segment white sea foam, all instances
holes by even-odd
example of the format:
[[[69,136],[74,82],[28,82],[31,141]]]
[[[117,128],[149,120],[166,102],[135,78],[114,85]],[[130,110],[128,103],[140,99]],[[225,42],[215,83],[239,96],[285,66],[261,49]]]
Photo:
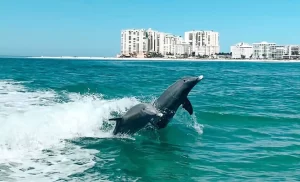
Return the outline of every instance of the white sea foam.
[[[200,136],[201,134],[202,136],[203,132],[204,125],[198,123],[197,120],[196,116],[194,114],[192,117],[193,122],[192,126]]]
[[[18,181],[29,181],[33,180],[38,181],[52,181],[61,178],[65,178],[69,175],[79,172],[91,167],[94,163],[92,159],[96,151],[83,149],[78,146],[65,142],[66,139],[73,139],[79,137],[97,137],[101,138],[108,137],[112,137],[111,131],[106,131],[100,130],[104,121],[111,117],[111,111],[123,112],[130,107],[140,102],[134,98],[125,98],[113,100],[106,100],[97,95],[91,96],[82,96],[78,94],[66,94],[71,101],[63,103],[56,103],[58,95],[55,91],[39,91],[29,92],[21,83],[12,81],[0,81],[0,181],[5,180],[14,179]],[[77,161],[81,161],[84,165],[75,165]],[[44,152],[50,149],[51,155]]]
[[[54,91],[30,91],[24,87],[22,82],[17,82],[10,80],[0,80],[0,181],[54,181],[60,179],[68,179],[68,175],[79,173],[94,166],[94,154],[100,151],[82,148],[65,140],[81,137],[106,138],[113,137],[112,131],[105,131],[100,129],[103,125],[104,121],[111,117],[112,112],[123,112],[141,101],[134,98],[126,98],[110,100],[103,99],[102,95],[84,95],[67,93],[63,94],[67,97],[68,102],[56,102],[61,95]],[[202,134],[202,126],[197,123],[194,117],[192,127],[200,134]]]

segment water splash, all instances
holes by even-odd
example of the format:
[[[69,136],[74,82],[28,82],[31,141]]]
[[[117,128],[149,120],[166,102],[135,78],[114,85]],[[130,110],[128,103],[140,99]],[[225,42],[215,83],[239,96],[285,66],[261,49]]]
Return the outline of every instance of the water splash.
[[[9,179],[11,176],[19,181],[23,178],[27,180],[54,180],[66,177],[67,174],[79,172],[93,165],[93,153],[97,151],[83,149],[66,142],[66,140],[81,137],[91,137],[104,138],[113,137],[111,130],[107,131],[100,130],[106,120],[110,117],[112,112],[117,112],[121,113],[139,102],[136,98],[125,98],[110,100],[103,99],[101,95],[91,95],[67,94],[69,102],[57,103],[56,101],[59,94],[53,91],[41,91],[29,92],[20,82],[6,81],[0,81],[0,126],[0,164],[1,174],[0,180]],[[57,173],[53,179],[51,177],[53,173]],[[77,165],[78,161],[81,161],[82,165]]]
[[[190,128],[196,132],[200,135],[204,134],[203,133],[203,131],[204,125],[200,124],[197,120],[197,118],[195,114],[191,115],[188,114],[186,110],[180,107],[179,108],[174,117],[175,120],[171,121],[172,122],[181,121],[179,122],[183,124]],[[172,124],[171,122],[170,124]]]
[[[203,131],[204,125],[200,124],[197,122],[197,118],[196,115],[192,115],[192,122],[193,120],[192,126],[199,135],[202,135],[203,133]]]

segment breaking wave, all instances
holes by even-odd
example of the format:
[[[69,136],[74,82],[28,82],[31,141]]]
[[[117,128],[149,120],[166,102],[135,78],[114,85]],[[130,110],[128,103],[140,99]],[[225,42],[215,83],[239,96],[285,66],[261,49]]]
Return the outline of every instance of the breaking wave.
[[[122,112],[140,102],[135,98],[125,98],[109,100],[103,99],[102,95],[91,95],[65,94],[67,102],[60,100],[61,95],[53,91],[29,91],[23,86],[21,82],[8,80],[0,82],[0,180],[8,181],[11,180],[23,181],[34,180],[43,181],[63,179],[72,174],[83,171],[93,165],[93,154],[98,151],[84,149],[70,143],[66,142],[66,140],[82,137],[104,138],[113,137],[112,133],[112,129],[103,129],[105,125],[105,121],[115,112]]]

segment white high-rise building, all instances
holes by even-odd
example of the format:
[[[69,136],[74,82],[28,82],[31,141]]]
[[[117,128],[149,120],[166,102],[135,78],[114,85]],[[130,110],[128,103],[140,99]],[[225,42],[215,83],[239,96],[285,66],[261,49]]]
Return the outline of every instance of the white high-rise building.
[[[175,45],[175,55],[185,55],[183,54],[190,55],[191,53],[191,46],[188,44],[190,43],[184,42],[180,43]]]
[[[164,41],[164,50],[163,54],[166,55],[170,54],[174,55],[175,54],[175,50],[176,38],[178,38],[174,35],[170,34],[165,34]]]
[[[166,34],[162,32],[159,32],[158,35],[158,53],[163,54],[161,55],[165,55],[165,38]]]
[[[276,44],[274,43],[263,42],[259,43],[253,43],[253,58],[260,59],[268,59],[272,58],[272,55],[274,51]]]
[[[173,35],[169,33],[160,32],[149,29],[147,30],[148,36],[148,51],[151,52],[155,52],[163,54],[161,55],[173,54],[175,53],[175,49],[176,41],[178,36]]]
[[[232,54],[232,58],[235,59],[242,59],[240,58],[249,59],[253,54],[253,46],[246,43],[239,43],[235,45],[230,47],[230,49]]]
[[[144,29],[128,29],[126,30],[122,30],[121,33],[121,54],[127,55],[136,53],[138,55],[148,52],[148,46],[147,31]]]
[[[286,51],[284,56],[282,57],[285,59],[299,59],[300,57],[300,45],[289,45],[287,46],[286,47]]]
[[[181,37],[177,37],[175,47],[175,55],[185,55],[183,54],[190,55],[191,53],[191,47],[189,43],[184,41],[185,40]]]
[[[150,29],[128,29],[126,30],[122,30],[121,33],[121,54],[128,55],[136,53],[138,55],[142,56],[145,54],[152,52],[160,53],[165,56],[167,52],[168,53],[174,54],[175,46],[175,38],[176,36],[169,34]]]
[[[128,29],[126,30],[122,30],[121,33],[121,54],[127,55],[128,56],[131,54],[136,54],[142,56],[147,53],[152,52],[160,53],[163,55],[172,54],[176,54],[175,51],[176,51],[175,46],[177,42],[182,42],[183,40],[181,37],[173,35],[168,33],[160,32],[155,30],[149,29]]]
[[[155,30],[152,30],[151,28],[147,30],[148,37],[147,35],[148,41],[148,51],[151,52],[159,52],[160,50],[160,48],[161,44],[160,46],[161,41],[160,40],[163,35],[164,34],[160,34],[162,33]]]
[[[198,55],[214,55],[215,53],[219,53],[220,49],[219,42],[219,34],[218,32],[210,31],[187,31],[189,32],[185,32],[184,39],[185,37],[185,42],[188,42],[190,45],[192,50],[191,51],[195,53],[196,57]]]
[[[199,31],[185,32],[185,37],[183,38],[179,36],[150,29],[128,29],[121,31],[121,54],[128,56],[136,55],[142,57],[147,54],[152,52],[159,53],[163,55],[182,55],[186,54],[190,55],[193,51],[197,55],[211,55],[219,52],[219,35],[217,32],[209,31]]]
[[[279,45],[273,45],[275,46],[271,46],[272,53],[271,53],[270,57],[267,58],[271,59],[283,59],[284,54],[286,54],[287,50],[287,46]]]

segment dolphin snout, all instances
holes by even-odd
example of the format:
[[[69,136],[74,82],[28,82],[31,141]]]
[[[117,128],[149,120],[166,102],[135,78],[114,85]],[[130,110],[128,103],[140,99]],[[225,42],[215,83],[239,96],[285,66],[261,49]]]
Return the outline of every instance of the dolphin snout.
[[[156,115],[158,116],[161,117],[163,116],[163,114],[159,112],[158,111]]]
[[[148,106],[150,107],[146,107],[144,111],[146,113],[153,116],[157,116],[161,117],[164,115],[162,113],[157,110],[152,106]]]
[[[203,79],[203,75],[199,75],[201,76],[197,77],[198,82],[199,81]]]

